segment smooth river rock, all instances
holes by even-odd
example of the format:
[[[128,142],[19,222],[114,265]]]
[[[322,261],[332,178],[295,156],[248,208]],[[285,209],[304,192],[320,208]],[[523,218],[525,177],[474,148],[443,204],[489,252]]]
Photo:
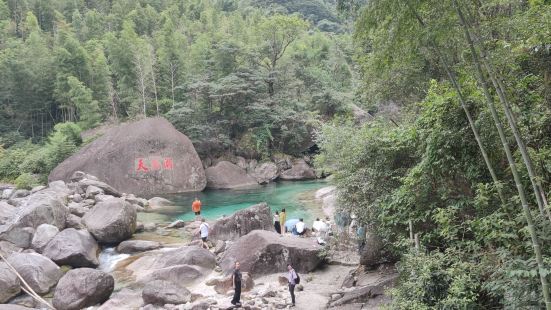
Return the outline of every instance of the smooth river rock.
[[[81,309],[105,302],[110,296],[114,288],[114,278],[110,275],[102,271],[89,268],[79,268],[68,271],[60,280],[56,288],[53,300],[53,306],[59,310],[76,310]]]
[[[68,228],[59,233],[48,243],[43,252],[44,255],[52,260],[59,265],[68,265],[72,267],[96,267],[99,265],[98,256],[99,247],[96,241],[87,230],[77,230],[73,228]]]
[[[5,303],[20,292],[20,281],[19,279],[8,266],[5,262],[0,262],[0,304]]]
[[[121,198],[114,198],[97,204],[83,217],[82,221],[85,226],[98,242],[103,243],[118,243],[131,237],[135,230],[137,214],[135,209],[132,205]]]
[[[292,168],[284,171],[279,175],[280,179],[285,180],[301,180],[316,179],[316,175],[314,169],[309,166],[303,159],[298,159],[293,162]]]
[[[7,259],[9,263],[13,266],[22,277],[37,294],[45,294],[56,284],[63,274],[59,267],[50,259],[38,253],[12,253]]]
[[[214,166],[206,169],[207,184],[207,188],[218,189],[232,189],[249,187],[253,187],[258,185],[257,181],[252,177],[243,169],[233,163],[226,161],[221,161]]]
[[[120,253],[131,254],[139,252],[143,252],[157,249],[161,247],[161,243],[155,241],[139,240],[127,240],[122,242],[117,246],[116,250]]]
[[[171,282],[159,280],[155,280],[146,284],[143,290],[142,295],[143,300],[145,304],[163,305],[168,304],[183,304],[189,302],[191,299],[191,292],[184,287],[179,286]]]
[[[36,250],[37,252],[41,253],[50,241],[59,233],[59,229],[55,226],[48,224],[41,224],[36,230],[32,240],[32,248]]]

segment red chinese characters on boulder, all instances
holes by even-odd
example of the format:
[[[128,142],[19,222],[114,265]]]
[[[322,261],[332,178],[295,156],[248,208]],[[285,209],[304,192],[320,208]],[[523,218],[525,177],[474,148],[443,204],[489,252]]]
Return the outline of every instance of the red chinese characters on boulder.
[[[139,172],[141,171],[146,172],[150,170],[145,166],[143,158],[139,158],[138,160],[137,158],[137,166],[136,171]]]
[[[167,170],[172,170],[174,165],[173,162],[172,158],[165,158],[163,163],[163,168]]]
[[[136,158],[134,168],[135,172],[142,173],[146,173],[156,171],[173,170],[174,166],[173,159],[169,157],[161,158],[163,157],[157,157],[141,158]]]

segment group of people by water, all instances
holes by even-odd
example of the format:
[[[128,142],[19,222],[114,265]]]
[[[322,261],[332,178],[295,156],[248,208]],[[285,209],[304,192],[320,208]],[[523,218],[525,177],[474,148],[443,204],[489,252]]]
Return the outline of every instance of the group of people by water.
[[[299,236],[304,236],[308,230],[303,218],[287,220],[287,216],[285,208],[273,213],[273,223],[275,231],[279,234],[285,234],[289,231],[292,235]],[[327,216],[323,221],[318,218],[312,223],[311,230],[317,239],[318,243],[324,245],[327,239],[336,227]],[[200,200],[196,197],[192,204],[192,210],[197,218],[200,219],[201,223],[197,232],[201,238],[203,248],[209,249],[208,243],[209,225],[202,216],[200,218],[202,204]],[[240,300],[241,296],[242,276],[240,269],[240,263],[236,261],[232,277],[232,286],[234,290],[234,295],[231,303],[236,306],[241,306]],[[350,234],[356,233],[358,241],[358,250],[361,251],[365,244],[365,227],[357,223],[355,216],[352,215],[348,230]],[[296,285],[300,283],[300,278],[292,266],[288,263],[286,277],[288,281],[289,290],[293,308],[295,305],[295,297],[294,290]]]
[[[301,236],[305,235],[308,229],[305,223],[303,218],[295,219],[291,219],[287,220],[286,216],[286,212],[285,207],[279,211],[276,210],[273,216],[273,223],[275,231],[280,234],[284,234],[289,231],[292,235]],[[326,217],[325,220],[320,220],[320,218],[316,218],[311,227],[311,230],[315,235],[318,239],[318,242],[323,242],[332,231],[332,224],[329,217]]]

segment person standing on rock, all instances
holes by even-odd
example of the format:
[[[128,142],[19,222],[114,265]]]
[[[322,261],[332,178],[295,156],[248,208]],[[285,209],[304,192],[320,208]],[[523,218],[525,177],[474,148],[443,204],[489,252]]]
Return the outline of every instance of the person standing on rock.
[[[366,229],[364,225],[359,225],[357,229],[357,235],[358,247],[358,251],[361,253],[363,250],[365,246],[366,242]]]
[[[286,228],[284,224],[285,224],[286,220],[286,215],[285,208],[283,208],[279,214],[279,221],[281,226],[282,224],[281,230],[283,234],[286,232]]]
[[[204,218],[200,221],[202,222],[199,228],[199,230],[203,245],[203,249],[204,248],[208,250],[209,248],[207,242],[208,241],[209,227],[208,222],[207,224]]]
[[[273,217],[274,217],[274,227],[275,229],[278,234],[281,234],[281,226],[279,217],[279,213],[280,212],[276,211]]]
[[[289,287],[289,291],[291,296],[292,306],[293,308],[295,305],[295,296],[294,291],[296,283],[297,278],[298,278],[296,273],[291,264],[288,264],[288,272],[287,276]]]
[[[200,200],[196,197],[192,204],[192,210],[196,216],[199,216],[201,212],[201,207],[202,205]]]
[[[235,268],[232,277],[232,286],[234,290],[234,294],[233,298],[231,302],[234,306],[241,306],[240,300],[242,280],[242,276],[240,270],[240,264],[241,263],[237,262],[235,264]]]

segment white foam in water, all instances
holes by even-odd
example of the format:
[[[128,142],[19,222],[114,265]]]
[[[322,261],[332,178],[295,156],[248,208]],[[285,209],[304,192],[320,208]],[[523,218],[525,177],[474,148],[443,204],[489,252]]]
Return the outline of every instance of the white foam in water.
[[[99,269],[105,272],[111,272],[119,261],[121,261],[129,257],[131,255],[127,254],[121,254],[117,252],[116,252],[115,248],[111,247],[110,248],[106,248],[102,251],[101,252],[99,256]]]

